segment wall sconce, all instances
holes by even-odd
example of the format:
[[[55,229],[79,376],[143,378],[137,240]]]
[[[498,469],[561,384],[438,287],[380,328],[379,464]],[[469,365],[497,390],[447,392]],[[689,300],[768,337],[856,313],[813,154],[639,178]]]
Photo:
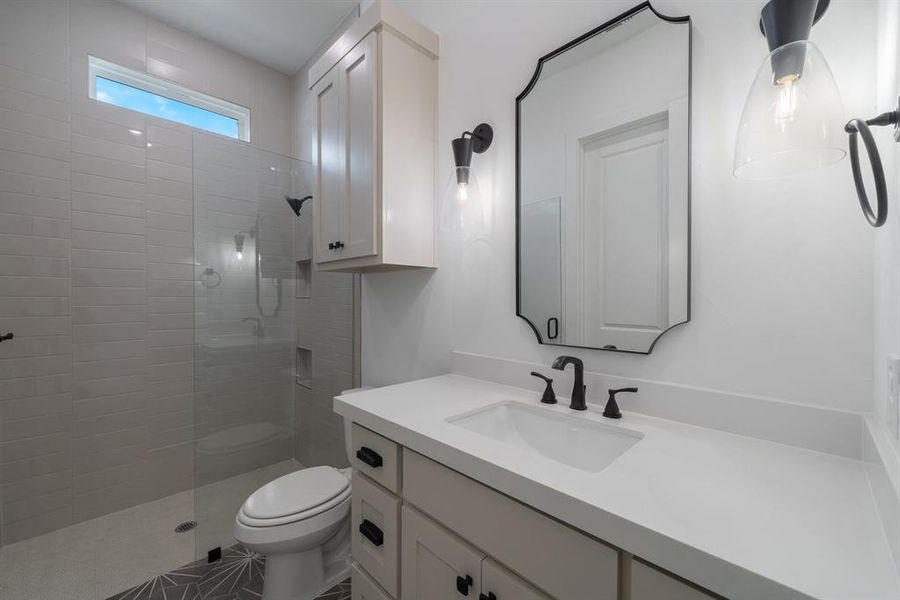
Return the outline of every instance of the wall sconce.
[[[770,53],[759,68],[744,107],[739,127],[734,158],[734,175],[739,178],[756,180],[775,179],[823,167],[834,163],[845,157],[842,101],[828,64],[816,46],[808,40],[812,26],[822,17],[829,5],[829,0],[771,0],[761,10],[760,29],[767,40]]]
[[[242,233],[239,233],[234,236],[235,248],[235,258],[240,261],[243,257],[243,249],[245,237]]]
[[[758,71],[744,107],[739,127],[734,158],[734,176],[746,179],[775,179],[823,167],[841,160],[846,154],[842,141],[844,132],[848,133],[852,172],[860,205],[867,220],[875,228],[886,222],[888,205],[884,170],[869,125],[894,125],[894,141],[900,141],[900,102],[897,109],[868,120],[853,118],[841,129],[839,125],[843,118],[843,106],[834,78],[823,55],[808,39],[813,25],[823,16],[831,0],[770,0],[761,10],[760,29],[767,40],[770,52]],[[867,195],[859,161],[858,139],[861,135],[868,154],[876,187],[876,207],[874,211]]]
[[[445,190],[441,218],[441,228],[447,230],[465,230],[475,232],[483,232],[485,219],[483,202],[477,179],[471,167],[472,153],[484,153],[491,145],[493,137],[492,126],[482,122],[472,131],[467,131],[451,142],[454,159],[454,166],[451,170]]]

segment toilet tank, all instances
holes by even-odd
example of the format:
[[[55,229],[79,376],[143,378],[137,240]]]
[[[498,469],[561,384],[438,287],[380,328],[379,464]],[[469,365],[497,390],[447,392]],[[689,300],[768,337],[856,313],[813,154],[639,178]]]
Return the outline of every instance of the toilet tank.
[[[352,464],[352,454],[351,431],[352,421],[346,417],[343,418],[344,426],[344,442],[346,457]],[[373,389],[373,386],[364,386],[362,387],[349,389],[342,392],[341,396],[368,390]]]

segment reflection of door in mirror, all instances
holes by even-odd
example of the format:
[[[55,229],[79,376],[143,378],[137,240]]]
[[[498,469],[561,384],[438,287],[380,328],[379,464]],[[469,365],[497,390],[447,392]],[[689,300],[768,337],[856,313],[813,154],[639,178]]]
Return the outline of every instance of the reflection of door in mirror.
[[[527,277],[523,278],[523,309],[533,318],[542,340],[552,341],[563,338],[564,321],[562,315],[561,230],[561,211],[560,198],[556,197],[535,201],[522,206],[520,227],[523,242],[520,267]]]
[[[585,230],[602,234],[585,236],[583,243],[586,254],[596,259],[584,263],[582,303],[592,309],[583,312],[584,339],[602,339],[606,345],[623,347],[637,335],[646,336],[649,343],[668,328],[668,271],[662,267],[667,262],[668,164],[668,123],[667,112],[601,132],[580,143],[582,180],[578,199]]]

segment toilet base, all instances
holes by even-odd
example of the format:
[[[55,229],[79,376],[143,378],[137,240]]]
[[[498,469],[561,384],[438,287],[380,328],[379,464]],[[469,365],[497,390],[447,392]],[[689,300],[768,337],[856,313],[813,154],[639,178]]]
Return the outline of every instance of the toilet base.
[[[287,554],[276,554],[267,556],[263,592],[263,600],[312,600],[322,591],[325,584],[324,577],[325,572],[322,549],[319,545],[307,551]]]

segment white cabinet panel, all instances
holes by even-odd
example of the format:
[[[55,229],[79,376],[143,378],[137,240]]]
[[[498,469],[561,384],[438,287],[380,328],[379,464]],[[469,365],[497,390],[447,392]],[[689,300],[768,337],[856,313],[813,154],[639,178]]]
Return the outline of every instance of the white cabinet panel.
[[[520,578],[502,567],[489,558],[485,558],[482,564],[482,579],[480,600],[551,600],[549,596],[544,595]]]
[[[457,537],[408,506],[403,506],[402,511],[402,598],[412,600],[458,600],[462,596],[476,598],[481,585],[481,563],[484,555]]]
[[[399,531],[399,499],[369,480],[364,476],[354,471],[353,478],[351,541],[351,548],[354,559],[386,590],[395,597],[398,591]]]
[[[374,3],[310,70],[311,87],[317,99],[316,150],[318,189],[314,202],[316,239],[314,258],[317,269],[362,272],[417,267],[434,268],[436,260],[434,238],[434,181],[437,104],[437,36],[386,3]]]
[[[344,143],[346,148],[345,159],[346,211],[342,236],[339,241],[344,245],[336,253],[343,259],[376,255],[376,167],[377,159],[376,122],[377,118],[377,32],[372,32],[344,57],[338,67],[341,72],[345,111]]]
[[[381,589],[378,586],[358,565],[354,565],[351,572],[351,600],[391,600],[391,597]]]
[[[342,228],[342,216],[344,201],[343,175],[344,170],[341,113],[340,79],[338,70],[334,69],[318,82],[313,89],[317,110],[316,130],[314,151],[316,163],[318,186],[318,195],[314,203],[314,244],[317,261],[335,260],[337,256],[327,246],[340,239]]]
[[[562,600],[586,599],[595,600],[617,600],[618,551],[534,510],[527,506],[419,454],[404,448],[402,460],[403,498],[439,522],[514,571],[525,575],[541,589]]]
[[[631,600],[713,600],[718,597],[709,595],[689,585],[637,560],[631,560]]]
[[[400,449],[396,443],[382,436],[354,423],[351,432],[352,449],[351,464],[356,470],[363,473],[376,482],[395,493],[399,492],[400,482]]]

